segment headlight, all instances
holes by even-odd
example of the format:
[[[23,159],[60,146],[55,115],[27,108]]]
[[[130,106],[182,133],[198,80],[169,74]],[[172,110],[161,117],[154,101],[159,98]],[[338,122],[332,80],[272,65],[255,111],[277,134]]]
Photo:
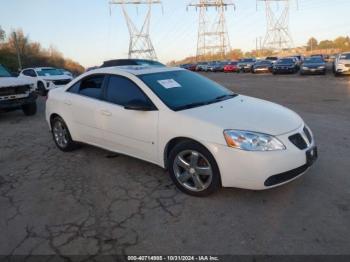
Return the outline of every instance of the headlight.
[[[319,66],[318,69],[325,69],[325,66]]]
[[[303,70],[308,70],[310,68],[306,67],[302,67]]]
[[[224,130],[224,136],[228,146],[230,147],[248,151],[271,151],[284,150],[286,149],[285,145],[273,136],[254,132],[237,130]]]

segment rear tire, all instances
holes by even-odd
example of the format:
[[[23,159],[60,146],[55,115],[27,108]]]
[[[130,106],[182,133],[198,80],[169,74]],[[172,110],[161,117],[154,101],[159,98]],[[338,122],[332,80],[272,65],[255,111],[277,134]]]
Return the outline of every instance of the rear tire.
[[[37,106],[36,102],[34,102],[32,103],[23,105],[22,108],[23,113],[27,116],[32,116],[36,114],[37,112]]]
[[[44,83],[42,82],[38,82],[38,93],[42,96],[46,96],[48,92],[45,87]]]
[[[221,182],[219,169],[215,160],[211,153],[203,146],[198,143],[191,141],[184,141],[175,146],[170,153],[168,160],[168,167],[171,178],[179,190],[189,195],[200,197],[205,197],[217,191],[221,186]]]
[[[66,124],[62,118],[58,116],[56,116],[51,122],[52,133],[54,141],[56,145],[61,151],[65,152],[69,152],[74,150],[78,148],[78,144],[72,140],[69,130]]]

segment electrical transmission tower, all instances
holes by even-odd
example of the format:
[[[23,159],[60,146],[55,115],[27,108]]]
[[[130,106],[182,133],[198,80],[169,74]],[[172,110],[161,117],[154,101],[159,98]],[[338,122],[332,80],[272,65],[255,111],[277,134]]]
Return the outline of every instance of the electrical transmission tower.
[[[285,49],[293,48],[293,40],[290,33],[289,28],[290,0],[256,0],[265,2],[267,25],[266,35],[263,44],[263,49],[270,49],[278,51]]]
[[[226,23],[225,15],[225,11],[231,6],[235,7],[234,3],[230,0],[197,0],[190,3],[187,7],[194,7],[199,10],[199,26],[198,30],[197,51],[197,60],[204,59],[211,55],[215,55],[219,54],[221,58],[225,58],[225,56],[231,49]],[[207,12],[209,8],[214,8],[217,12],[217,16],[214,22],[212,24],[209,20]]]
[[[149,31],[150,33],[150,24],[152,8],[152,5],[157,4],[162,4],[161,0],[111,0],[110,4],[120,5],[121,7],[126,21],[130,36],[129,48],[129,52],[128,54],[129,58],[142,58],[146,59],[157,60],[156,52],[151,41]],[[134,22],[132,20],[127,11],[126,5],[148,5],[148,10],[146,16],[141,29],[138,29]]]

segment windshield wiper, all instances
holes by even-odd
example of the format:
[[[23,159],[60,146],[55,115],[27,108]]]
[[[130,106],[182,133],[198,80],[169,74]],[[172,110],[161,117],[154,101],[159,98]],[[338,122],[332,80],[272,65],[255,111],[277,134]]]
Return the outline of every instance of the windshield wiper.
[[[212,100],[203,102],[194,103],[178,107],[177,109],[176,107],[176,111],[185,110],[185,109],[189,109],[202,106],[212,104],[221,101],[238,96],[238,94],[227,94],[218,97]]]
[[[226,94],[215,98],[215,101],[220,101],[224,100],[238,96],[238,94]]]

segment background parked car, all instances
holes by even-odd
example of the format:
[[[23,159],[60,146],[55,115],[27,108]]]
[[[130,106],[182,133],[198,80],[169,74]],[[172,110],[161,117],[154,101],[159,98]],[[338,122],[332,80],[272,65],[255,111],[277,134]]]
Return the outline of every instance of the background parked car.
[[[228,63],[226,62],[216,62],[209,64],[208,69],[208,71],[215,72],[223,72],[224,70],[224,66]]]
[[[320,57],[310,57],[305,59],[300,71],[301,76],[302,75],[309,74],[321,74],[325,75],[326,73],[326,62]]]
[[[201,62],[197,64],[196,71],[207,71],[208,63],[209,62]]]
[[[255,73],[272,72],[273,64],[271,61],[267,60],[260,60],[255,63],[252,68],[252,73]]]
[[[237,72],[239,71],[238,62],[236,61],[231,61],[233,62],[228,62],[224,67],[224,72]]]
[[[37,96],[35,92],[35,87],[32,81],[24,79],[20,79],[11,75],[11,74],[5,67],[0,64],[0,112],[6,112],[21,109],[25,115],[30,116],[36,114],[37,108],[36,102]]]
[[[350,52],[346,52],[348,53],[343,53],[337,56],[334,66],[334,72],[335,76],[338,76],[344,74],[350,74]]]
[[[267,60],[273,63],[273,64],[277,62],[279,58],[274,56],[269,56],[268,58],[267,56],[265,60]]]
[[[64,74],[61,70],[55,68],[49,67],[40,67],[38,68],[28,68],[21,71],[19,78],[28,80],[34,82],[39,93],[43,96],[47,94],[49,90],[54,88],[63,86],[69,83],[74,77]]]
[[[273,72],[273,74],[292,73],[296,73],[299,71],[299,67],[295,59],[293,58],[284,58],[280,59],[274,64],[272,72]]]
[[[256,59],[254,58],[243,58],[245,59],[240,59],[238,63],[238,66],[240,70],[240,72],[251,72],[252,67],[256,61]]]

